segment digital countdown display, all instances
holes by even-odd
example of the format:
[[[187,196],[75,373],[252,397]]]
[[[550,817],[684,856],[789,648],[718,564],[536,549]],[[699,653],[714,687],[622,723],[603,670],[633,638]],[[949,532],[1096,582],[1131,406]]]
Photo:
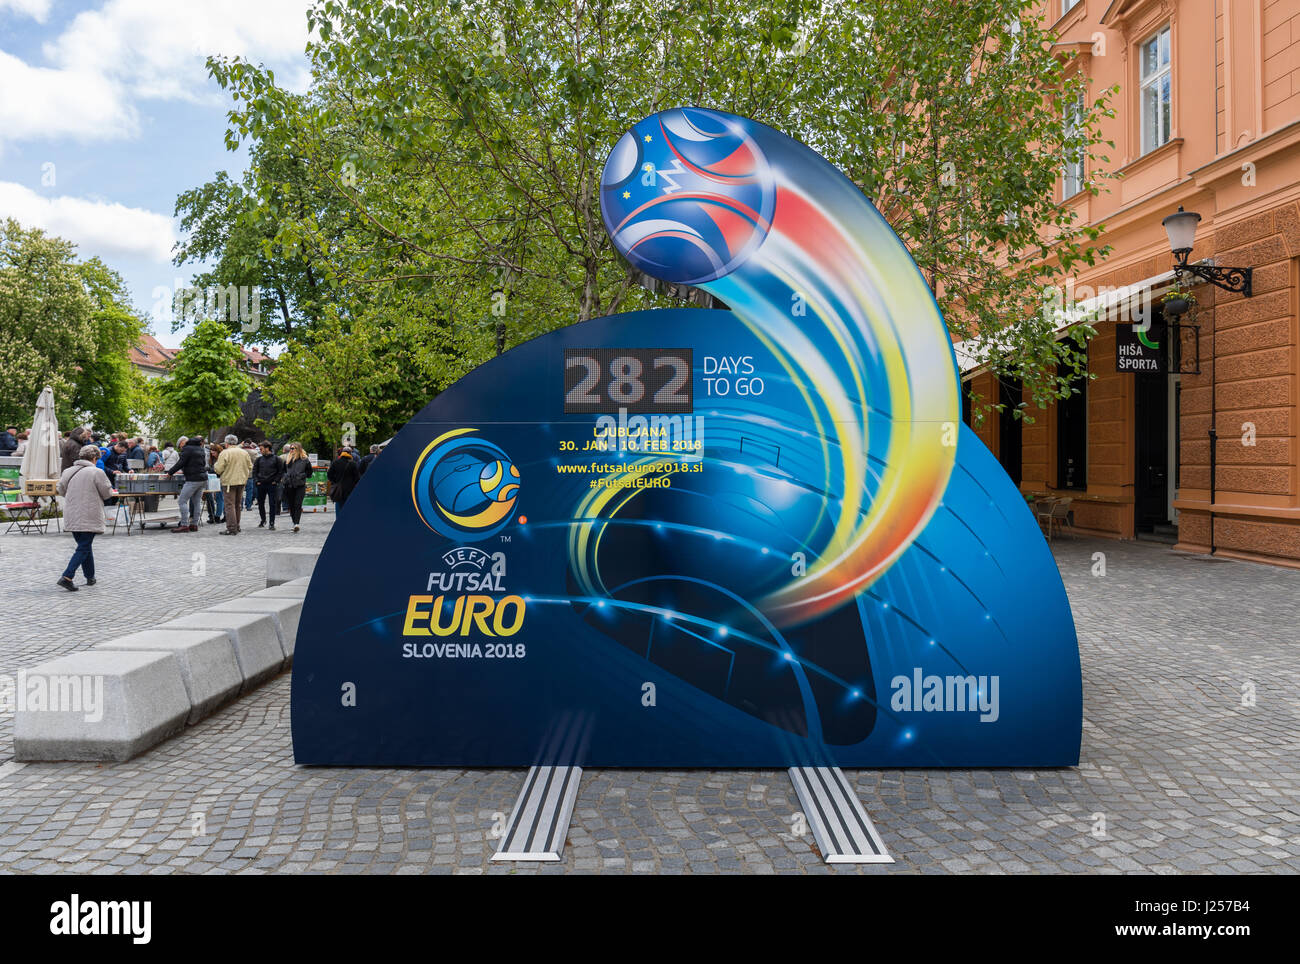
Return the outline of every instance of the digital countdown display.
[[[512,348],[443,391],[407,424],[372,465],[328,535],[306,597],[297,643],[291,703],[295,760],[320,765],[743,767],[1063,766],[1078,762],[1082,717],[1081,675],[1073,619],[1053,558],[1018,489],[961,419],[958,373],[945,322],[906,248],[855,185],[809,148],[761,124],[721,112],[683,107],[640,121],[612,147],[599,185],[602,217],[616,250],[639,272],[706,291],[730,309],[677,308],[617,314],[562,328]]]
[[[564,350],[565,376],[564,413],[599,413],[622,410],[635,414],[659,413],[684,414],[693,411],[693,351],[688,349],[577,348]]]

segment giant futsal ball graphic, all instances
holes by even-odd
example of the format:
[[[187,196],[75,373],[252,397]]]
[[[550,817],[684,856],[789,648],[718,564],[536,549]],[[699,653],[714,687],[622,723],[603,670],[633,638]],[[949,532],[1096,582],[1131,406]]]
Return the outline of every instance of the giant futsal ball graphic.
[[[603,172],[601,200],[605,225],[618,251],[649,275],[671,282],[697,284],[719,277],[748,256],[761,243],[770,228],[776,192],[773,176],[764,156],[741,124],[715,112],[672,110],[656,116],[653,123],[624,134],[609,157]],[[647,202],[646,187],[655,189]]]

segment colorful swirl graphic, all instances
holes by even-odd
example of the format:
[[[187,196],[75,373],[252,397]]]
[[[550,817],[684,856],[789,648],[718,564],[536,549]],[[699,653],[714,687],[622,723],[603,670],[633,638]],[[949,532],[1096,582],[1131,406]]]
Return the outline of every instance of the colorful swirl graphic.
[[[819,464],[802,481],[826,495],[824,511],[833,517],[810,519],[801,541],[811,549],[807,572],[768,589],[757,605],[778,627],[805,623],[846,603],[871,585],[911,544],[938,508],[954,465],[960,408],[958,380],[947,329],[930,291],[902,242],[867,198],[833,166],[807,147],[757,122],[712,110],[683,107],[650,116],[622,137],[608,159],[601,184],[602,214],[615,247],[636,267],[663,280],[693,284],[721,298],[762,342],[799,391],[820,442]],[[629,500],[587,499],[586,519],[607,519]],[[586,558],[572,559],[589,591],[600,582]]]

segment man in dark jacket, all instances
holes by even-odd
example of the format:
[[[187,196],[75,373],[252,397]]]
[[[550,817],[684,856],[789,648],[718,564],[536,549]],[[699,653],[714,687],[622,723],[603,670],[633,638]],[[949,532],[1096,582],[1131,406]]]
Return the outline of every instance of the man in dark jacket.
[[[359,474],[363,476],[376,458],[380,450],[378,444],[372,444],[367,455],[362,457],[359,462]]]
[[[336,512],[340,512],[344,504],[359,480],[360,474],[356,459],[346,447],[339,447],[336,451],[336,457],[330,466],[327,475],[330,499],[336,504]]]
[[[109,481],[111,487],[116,487],[116,476],[118,472],[124,472],[128,470],[127,461],[127,448],[125,443],[119,440],[110,447],[104,457],[104,471]]]
[[[75,427],[61,443],[61,470],[65,471],[72,466],[79,457],[82,448],[87,442],[83,441],[86,431],[81,427]]]
[[[260,517],[259,527],[265,526],[267,521],[266,500],[270,499],[270,530],[274,530],[280,502],[278,487],[284,474],[285,465],[274,453],[270,442],[265,441],[260,444],[260,454],[253,464],[253,473],[251,477],[255,484],[258,509]]]
[[[172,532],[196,532],[198,528],[203,494],[207,486],[207,459],[202,437],[186,440],[174,465],[166,474],[173,477],[179,471],[185,480],[178,498],[180,509],[180,521]]]
[[[9,426],[6,430],[0,433],[0,455],[10,455],[17,448],[18,444],[17,437],[19,430],[16,426]]]

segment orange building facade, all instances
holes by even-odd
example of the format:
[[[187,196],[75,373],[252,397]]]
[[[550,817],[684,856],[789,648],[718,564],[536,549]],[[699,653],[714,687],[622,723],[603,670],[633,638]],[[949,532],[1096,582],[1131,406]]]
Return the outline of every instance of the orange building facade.
[[[1300,567],[1300,487],[1297,436],[1300,406],[1300,0],[1046,0],[1060,50],[1075,52],[1071,66],[1088,76],[1094,92],[1119,84],[1114,117],[1102,121],[1114,178],[1100,196],[1077,191],[1078,168],[1064,168],[1057,192],[1085,223],[1104,225],[1109,257],[1073,279],[1075,294],[1098,313],[1088,350],[1090,379],[1078,396],[1042,411],[1030,406],[1031,424],[992,413],[976,430],[1026,494],[1069,498],[1074,527],[1081,532],[1120,538],[1157,538],[1187,550]],[[1198,304],[1171,328],[1159,300],[1173,281],[1173,255],[1161,221],[1181,206],[1202,215],[1190,260],[1253,269],[1251,298],[1201,283],[1192,289]],[[1133,322],[1151,318],[1150,340],[1162,346],[1162,372],[1119,371],[1116,346],[1134,341]],[[1022,391],[973,366],[964,377],[978,395],[1017,404]],[[1211,424],[1218,433],[1211,480]]]

